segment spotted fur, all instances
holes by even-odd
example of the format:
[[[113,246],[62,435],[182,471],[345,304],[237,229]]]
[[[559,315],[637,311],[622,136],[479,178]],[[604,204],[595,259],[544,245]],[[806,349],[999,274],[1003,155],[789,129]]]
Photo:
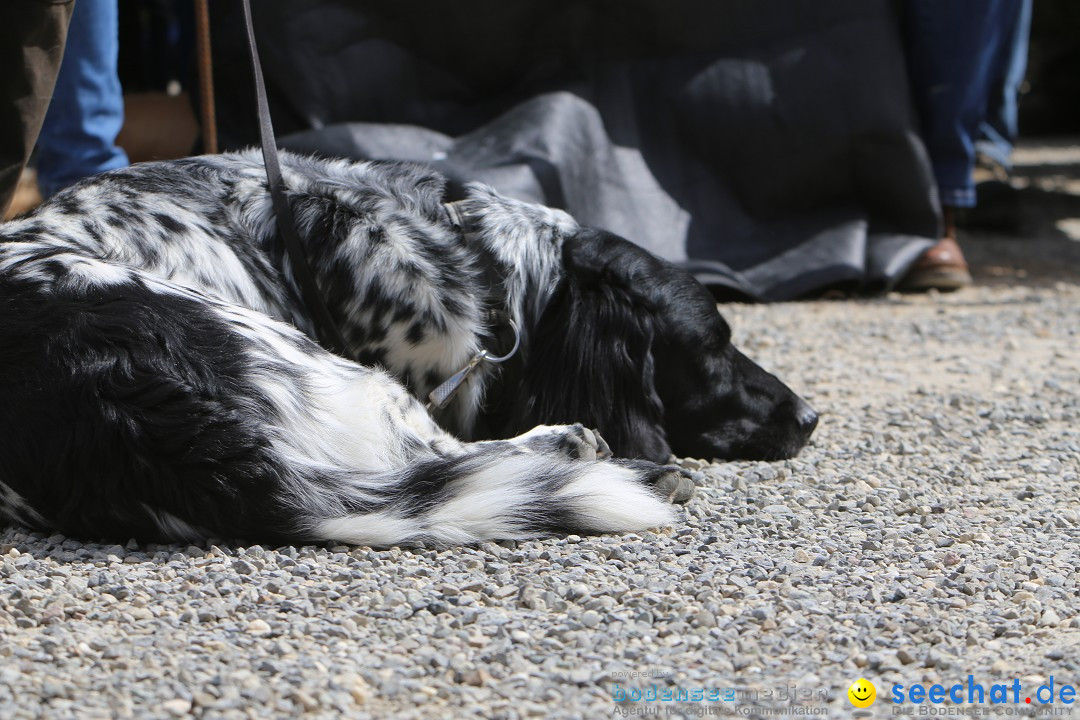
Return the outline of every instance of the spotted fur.
[[[664,413],[653,374],[674,352],[648,340],[644,357],[631,348],[645,338],[672,338],[658,304],[628,295],[622,277],[601,278],[625,312],[650,318],[636,340],[605,336],[599,322],[580,315],[581,327],[551,328],[580,301],[582,278],[592,277],[582,259],[611,240],[584,229],[564,212],[504,198],[474,185],[462,206],[472,225],[468,242],[443,208],[444,179],[431,171],[407,164],[337,162],[283,154],[284,177],[299,233],[322,294],[346,341],[348,360],[321,350],[278,239],[261,161],[249,152],[135,166],[98,176],[60,193],[33,213],[0,228],[0,519],[81,536],[189,540],[214,536],[285,542],[330,541],[380,545],[416,542],[460,543],[489,538],[524,538],[557,531],[633,531],[672,522],[670,500],[686,500],[693,484],[675,468],[659,465],[678,445],[665,437],[637,447],[628,439],[636,422],[665,422],[646,413],[629,422],[586,404],[582,418],[565,416],[579,401],[553,402],[579,380],[611,385],[605,375],[550,352],[566,332],[597,333],[619,360],[605,365],[613,378],[628,370],[641,386],[611,386],[601,394],[635,418],[638,405]],[[522,347],[513,370],[482,364],[445,409],[433,418],[419,401],[478,352],[504,341],[507,318],[521,329]],[[658,280],[672,269],[620,240],[615,254]],[[765,444],[776,457],[792,453],[805,441],[806,430],[778,432],[774,417]],[[737,365],[712,301],[693,296],[713,309],[705,320],[729,371]],[[601,438],[577,422],[612,425],[616,459]],[[576,363],[567,387],[547,376]],[[788,415],[806,411],[784,395]]]

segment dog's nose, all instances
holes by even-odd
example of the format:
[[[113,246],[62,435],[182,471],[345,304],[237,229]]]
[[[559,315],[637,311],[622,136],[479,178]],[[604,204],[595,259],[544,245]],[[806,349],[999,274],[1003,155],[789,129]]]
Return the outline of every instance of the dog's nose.
[[[797,403],[795,410],[795,418],[800,430],[808,437],[815,429],[818,423],[819,417],[810,405],[800,398]]]

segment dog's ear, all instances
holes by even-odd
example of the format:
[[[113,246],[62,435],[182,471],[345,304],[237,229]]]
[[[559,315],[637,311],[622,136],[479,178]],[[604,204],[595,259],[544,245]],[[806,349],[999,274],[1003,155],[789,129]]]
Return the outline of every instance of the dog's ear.
[[[665,463],[672,454],[663,430],[663,406],[654,386],[654,364],[652,346],[656,330],[652,309],[643,307],[637,295],[594,268],[573,263],[564,252],[565,273],[531,336],[524,374],[522,405],[518,405],[519,432],[536,424],[581,423],[598,430],[618,457],[643,458]]]

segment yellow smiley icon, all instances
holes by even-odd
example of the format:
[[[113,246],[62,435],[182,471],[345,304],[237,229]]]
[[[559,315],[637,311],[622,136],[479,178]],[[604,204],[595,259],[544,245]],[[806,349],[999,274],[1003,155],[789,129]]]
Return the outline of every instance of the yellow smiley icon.
[[[860,708],[866,708],[873,704],[876,698],[876,688],[872,683],[863,678],[859,678],[848,688],[848,697],[853,706]]]

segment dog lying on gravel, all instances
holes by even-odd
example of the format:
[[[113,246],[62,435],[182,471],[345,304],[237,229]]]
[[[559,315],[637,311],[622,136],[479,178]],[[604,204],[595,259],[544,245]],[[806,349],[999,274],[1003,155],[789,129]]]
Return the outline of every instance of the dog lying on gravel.
[[[488,188],[471,185],[466,201],[443,206],[444,180],[434,172],[406,164],[327,161],[285,154],[281,162],[296,226],[321,293],[347,344],[347,360],[313,343],[314,329],[279,245],[261,159],[251,152],[136,166],[92,178],[61,193],[33,213],[0,227],[0,519],[79,536],[173,541],[235,536],[266,542],[332,541],[378,545],[414,542],[463,543],[488,538],[525,538],[547,533],[639,530],[672,522],[671,501],[686,501],[694,484],[680,469],[660,464],[671,456],[781,459],[799,452],[818,418],[804,401],[737,351],[709,293],[688,274],[609,233],[580,227],[563,212],[498,196]],[[430,413],[420,400],[468,366],[452,398],[439,397]],[[484,352],[512,356],[498,365]]]

